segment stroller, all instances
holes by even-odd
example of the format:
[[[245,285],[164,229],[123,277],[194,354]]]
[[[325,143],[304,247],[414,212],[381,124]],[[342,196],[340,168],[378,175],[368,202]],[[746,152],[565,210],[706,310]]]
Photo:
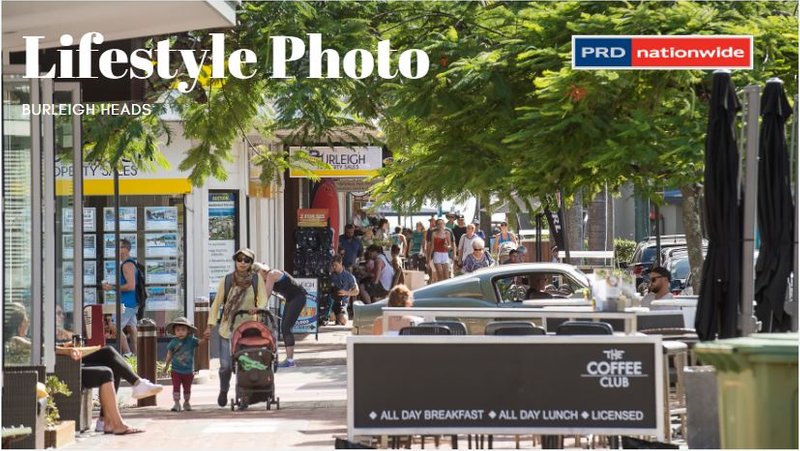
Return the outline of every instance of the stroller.
[[[268,310],[258,309],[255,314],[261,317],[261,321],[246,321],[239,325],[232,334],[230,339],[231,347],[231,367],[236,376],[235,399],[231,399],[231,410],[234,411],[237,405],[241,411],[245,409],[251,404],[266,401],[266,409],[270,410],[273,404],[280,410],[280,400],[275,395],[274,375],[277,369],[278,357],[277,338],[275,334],[277,322],[274,314]],[[234,317],[243,314],[249,314],[248,310],[239,310]]]

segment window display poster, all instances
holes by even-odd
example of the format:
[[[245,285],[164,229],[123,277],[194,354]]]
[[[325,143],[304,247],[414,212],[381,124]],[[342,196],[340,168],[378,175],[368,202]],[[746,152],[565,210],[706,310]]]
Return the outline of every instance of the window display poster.
[[[109,290],[107,291],[103,291],[103,296],[105,305],[106,304],[112,304],[116,303],[116,291],[114,290]]]
[[[209,292],[212,299],[215,294],[220,280],[233,269],[231,258],[235,250],[236,244],[235,240],[236,212],[236,193],[230,192],[215,192],[209,194],[209,248],[209,281],[210,287]]]
[[[176,284],[178,280],[178,269],[177,260],[146,260],[146,284]]]
[[[137,211],[136,207],[119,207],[120,217],[119,216],[120,227],[120,231],[137,231]],[[114,211],[114,207],[104,207],[104,231],[115,231]]]
[[[96,234],[85,234],[83,237],[83,257],[86,259],[93,259],[97,258],[96,245]]]
[[[74,267],[72,261],[63,261],[62,264],[62,280],[64,286],[72,286],[74,279]]]
[[[72,233],[68,234],[62,234],[62,257],[65,259],[72,259],[74,254],[74,237]]]
[[[83,295],[83,304],[88,305],[97,304],[97,289],[93,287],[90,288],[84,288]]]
[[[173,257],[177,256],[177,233],[147,233],[145,237],[145,257]]]
[[[96,261],[92,260],[87,260],[83,262],[83,285],[96,285],[97,283],[96,265]]]
[[[235,201],[236,197],[234,193],[210,193],[208,206],[209,212],[209,240],[235,240],[235,226],[236,208]]]
[[[178,231],[178,214],[177,207],[145,207],[145,230],[152,231],[164,230],[167,231]]]
[[[83,232],[96,232],[96,207],[84,207],[83,212]],[[66,207],[62,209],[62,226],[63,232],[72,232],[74,228],[73,225],[73,208]]]
[[[209,258],[209,264],[210,298],[212,299],[216,292],[220,280],[224,278],[226,274],[230,273],[234,269],[232,258],[235,251],[235,244],[234,240],[225,240],[213,241],[208,242]]]
[[[73,292],[72,288],[64,288],[62,291],[62,308],[64,312],[70,312],[74,311],[74,299]]]
[[[111,233],[112,234],[104,234],[104,258],[115,258],[116,253],[115,238],[115,234]],[[137,255],[137,234],[130,234],[120,233],[120,239],[127,239],[131,244],[130,256],[135,258]]]
[[[146,311],[179,310],[180,307],[178,299],[177,286],[171,286],[165,287],[157,286],[148,286],[147,288],[148,296],[146,304]]]
[[[116,268],[117,266],[114,261],[104,261],[104,271],[103,280],[112,285],[114,285],[117,283],[116,274]]]
[[[92,259],[96,258],[96,236],[93,234],[85,234],[83,240],[83,258]],[[72,259],[74,254],[74,243],[73,234],[64,234],[62,237],[62,257],[65,259]]]

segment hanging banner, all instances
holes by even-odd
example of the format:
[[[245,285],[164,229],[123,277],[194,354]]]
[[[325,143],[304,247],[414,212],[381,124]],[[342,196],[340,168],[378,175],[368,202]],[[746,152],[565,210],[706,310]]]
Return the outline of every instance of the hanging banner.
[[[562,208],[554,212],[545,207],[544,212],[547,219],[551,238],[558,247],[559,250],[565,250],[562,223],[563,225],[563,217]]]
[[[214,192],[209,194],[208,221],[209,239],[208,243],[209,249],[208,265],[209,269],[209,291],[212,300],[220,280],[233,270],[232,257],[236,249],[236,211],[237,197],[235,192]]]
[[[314,278],[298,278],[296,279],[303,287],[307,293],[306,304],[292,330],[293,333],[314,333],[317,329],[318,301],[318,279]]]

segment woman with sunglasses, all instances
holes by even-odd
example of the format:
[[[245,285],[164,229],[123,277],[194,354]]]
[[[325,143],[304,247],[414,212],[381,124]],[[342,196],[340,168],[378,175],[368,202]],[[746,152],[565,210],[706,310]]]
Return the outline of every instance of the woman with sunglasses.
[[[281,325],[280,330],[285,346],[287,358],[278,364],[278,368],[292,368],[297,366],[294,357],[294,349],[295,341],[292,330],[306,304],[307,292],[297,280],[283,270],[268,267],[265,263],[256,263],[253,268],[261,275],[260,279],[265,282],[267,299],[274,293],[281,295],[285,300],[285,305],[281,319]]]
[[[255,319],[249,315],[235,315],[240,310],[247,310],[254,314],[256,309],[266,309],[268,297],[265,284],[254,270],[253,266],[255,255],[251,249],[243,248],[234,253],[235,270],[219,282],[214,300],[209,312],[208,325],[204,334],[205,338],[209,340],[213,326],[219,321],[219,362],[220,392],[218,398],[218,405],[223,408],[227,403],[227,396],[232,373],[230,347],[230,337],[232,332],[240,324],[245,321]],[[226,285],[231,288],[226,291]]]
[[[470,273],[478,269],[495,265],[494,261],[487,251],[484,250],[485,243],[481,238],[476,237],[472,242],[473,253],[467,254],[463,261],[462,271],[465,273]]]

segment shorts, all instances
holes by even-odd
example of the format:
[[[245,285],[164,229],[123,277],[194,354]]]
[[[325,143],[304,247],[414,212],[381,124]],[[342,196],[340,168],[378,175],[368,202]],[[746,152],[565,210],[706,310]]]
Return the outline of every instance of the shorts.
[[[435,264],[445,265],[450,263],[449,254],[446,252],[434,252],[432,258],[432,262]]]
[[[120,329],[121,329],[129,325],[132,327],[137,327],[137,320],[136,315],[139,307],[128,307],[126,306],[121,316],[121,322]]]
[[[367,292],[371,297],[380,298],[387,296],[389,292],[383,286],[380,282],[369,282],[365,284],[365,286]]]

